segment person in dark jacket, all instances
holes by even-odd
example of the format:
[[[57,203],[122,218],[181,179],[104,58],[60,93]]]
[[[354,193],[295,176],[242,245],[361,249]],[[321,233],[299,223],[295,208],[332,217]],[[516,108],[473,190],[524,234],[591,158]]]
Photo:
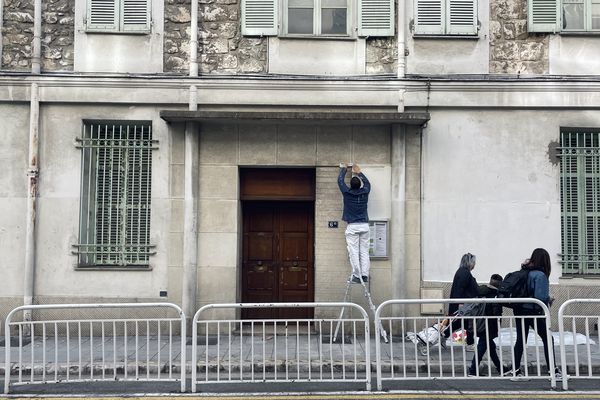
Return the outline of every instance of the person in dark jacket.
[[[370,265],[369,250],[370,232],[368,215],[367,211],[368,199],[371,187],[370,183],[366,176],[362,173],[358,164],[353,164],[351,168],[354,176],[350,179],[350,187],[346,186],[345,177],[349,167],[345,163],[341,163],[338,178],[338,185],[343,197],[343,212],[342,219],[348,223],[345,233],[346,240],[349,257],[352,269],[352,274],[351,281],[355,283],[368,282],[369,278]]]
[[[550,306],[552,300],[549,293],[549,277],[551,273],[551,263],[549,254],[544,248],[537,248],[533,252],[530,258],[525,260],[521,268],[529,270],[527,281],[527,285],[529,297],[535,298],[543,302],[546,306]],[[545,359],[549,370],[550,370],[549,354],[550,346],[554,355],[554,345],[552,337],[548,338],[547,331],[546,319],[533,317],[515,318],[515,324],[517,329],[515,348],[514,346],[515,361],[514,370],[505,373],[511,375],[518,380],[522,379],[525,375],[520,365],[525,343],[526,343],[530,328],[534,329],[543,342]],[[543,315],[543,311],[540,306],[530,303],[524,303],[514,309],[515,316],[530,316]],[[557,380],[562,379],[561,371],[555,367],[554,373]]]
[[[450,299],[461,298],[474,298],[478,296],[478,285],[471,272],[474,268],[476,263],[476,256],[470,253],[462,255],[460,265],[454,276],[450,294]],[[467,343],[467,351],[474,351],[474,337],[472,324],[468,323],[471,321],[458,318],[452,322],[450,329],[446,330],[446,338],[452,332],[460,328],[464,328],[467,334],[466,345]],[[450,303],[448,312],[452,316],[458,309],[461,304],[455,303]]]
[[[477,352],[473,357],[471,365],[468,372],[468,376],[476,376],[478,371],[477,367],[481,362],[488,348],[490,352],[490,357],[499,375],[503,373],[496,349],[494,339],[498,336],[499,328],[499,318],[502,314],[502,305],[498,303],[487,303],[485,306],[484,315],[495,318],[479,319],[476,323],[476,329],[479,340],[477,346]],[[500,284],[504,278],[497,274],[492,274],[489,284],[478,286],[479,297],[488,298],[496,298]]]

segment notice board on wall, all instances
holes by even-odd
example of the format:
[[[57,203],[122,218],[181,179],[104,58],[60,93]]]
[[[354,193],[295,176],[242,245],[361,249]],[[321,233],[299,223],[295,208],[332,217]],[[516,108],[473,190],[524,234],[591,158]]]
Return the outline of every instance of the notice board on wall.
[[[370,233],[369,254],[371,258],[375,259],[388,257],[388,220],[373,220],[369,221]]]

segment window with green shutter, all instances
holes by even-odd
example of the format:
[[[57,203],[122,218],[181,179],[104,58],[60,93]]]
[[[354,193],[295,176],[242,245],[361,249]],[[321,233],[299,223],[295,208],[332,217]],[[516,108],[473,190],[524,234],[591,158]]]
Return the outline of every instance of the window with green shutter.
[[[77,141],[82,150],[80,221],[79,243],[75,245],[79,267],[147,267],[154,247],[150,242],[151,196],[152,152],[157,142],[152,139],[152,131],[150,122],[123,122],[85,121],[83,127],[82,136]]]
[[[151,0],[87,0],[86,30],[89,32],[115,32],[148,33],[150,30],[151,18],[150,10]]]
[[[558,153],[561,161],[560,191],[561,195],[562,251],[561,257],[562,271],[564,275],[600,275],[600,129],[576,129],[566,128],[561,131],[561,142]]]
[[[528,32],[545,32],[550,33],[563,32],[567,33],[572,32],[576,33],[581,32],[600,32],[600,0],[528,0]]]
[[[414,36],[456,35],[454,36],[470,36],[477,35],[478,31],[477,6],[477,0],[414,0]]]
[[[275,36],[279,35],[290,37],[324,37],[331,38],[342,37],[393,36],[395,27],[394,20],[394,0],[357,0],[357,2],[350,0],[242,0],[242,34],[248,36]]]

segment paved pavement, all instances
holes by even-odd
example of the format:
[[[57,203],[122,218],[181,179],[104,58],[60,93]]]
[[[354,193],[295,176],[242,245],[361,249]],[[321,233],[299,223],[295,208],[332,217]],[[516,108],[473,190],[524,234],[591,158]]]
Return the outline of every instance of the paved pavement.
[[[113,382],[95,384],[96,389],[104,393],[120,393],[133,390],[145,379],[178,379],[181,368],[181,343],[175,335],[170,342],[166,336],[108,337],[101,339],[90,337],[72,338],[47,336],[46,340],[39,336],[34,338],[33,344],[22,343],[22,350],[11,345],[11,381],[33,382],[69,380],[108,380]],[[348,378],[365,379],[367,369],[364,362],[365,338],[349,337],[342,343],[333,343],[329,338],[316,335],[297,334],[287,337],[266,334],[251,336],[234,336],[228,340],[209,336],[200,338],[197,368],[200,380],[233,379],[252,373],[253,381],[269,381],[275,376],[287,380],[302,380],[308,371],[314,379],[321,377]],[[547,377],[527,382],[512,382],[494,375],[491,380],[482,377],[466,378],[465,367],[473,356],[460,345],[451,345],[444,349],[438,346],[429,349],[429,354],[422,355],[412,342],[393,336],[389,344],[381,344],[382,374],[384,378],[396,377],[401,380],[385,381],[384,388],[388,390],[449,390],[461,392],[478,388],[485,390],[504,390],[508,388],[529,391],[551,389]],[[234,392],[244,388],[251,392],[273,391],[278,384],[285,392],[303,391],[318,391],[328,386],[333,390],[365,391],[364,382],[325,383],[303,382],[273,383],[225,382],[218,384],[206,383],[198,386],[200,391],[221,393]],[[593,379],[572,381],[569,387],[579,390],[597,390],[600,386],[600,347],[581,345],[566,346],[570,374],[590,374]],[[73,393],[75,384],[57,383],[14,387],[16,393],[37,393],[51,389]],[[535,375],[545,375],[545,368],[537,366],[544,361],[542,347],[531,346],[527,352],[529,373]],[[180,388],[178,382],[150,382],[143,393],[176,393]],[[375,341],[371,339],[371,378],[374,389],[376,377]],[[504,342],[501,355],[505,365],[510,365],[512,347]],[[186,355],[186,372],[189,380],[191,369],[191,342],[185,345]],[[483,358],[481,374],[487,374],[487,357]],[[0,348],[0,360],[4,360],[6,348]],[[132,379],[133,383],[117,382],[124,379]],[[1,364],[0,373],[4,377],[4,364]],[[561,357],[557,346],[556,356]]]

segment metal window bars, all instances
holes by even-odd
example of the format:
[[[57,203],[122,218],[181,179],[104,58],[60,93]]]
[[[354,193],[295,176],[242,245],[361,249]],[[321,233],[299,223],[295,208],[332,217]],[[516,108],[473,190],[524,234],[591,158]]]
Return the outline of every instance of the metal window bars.
[[[152,139],[152,131],[150,122],[86,122],[83,126],[82,137],[76,139],[78,147],[82,148],[81,199],[80,212],[80,234],[79,243],[74,245],[75,249],[74,253],[79,256],[78,266],[147,266],[154,247],[150,241],[152,149],[156,149],[157,141]]]

